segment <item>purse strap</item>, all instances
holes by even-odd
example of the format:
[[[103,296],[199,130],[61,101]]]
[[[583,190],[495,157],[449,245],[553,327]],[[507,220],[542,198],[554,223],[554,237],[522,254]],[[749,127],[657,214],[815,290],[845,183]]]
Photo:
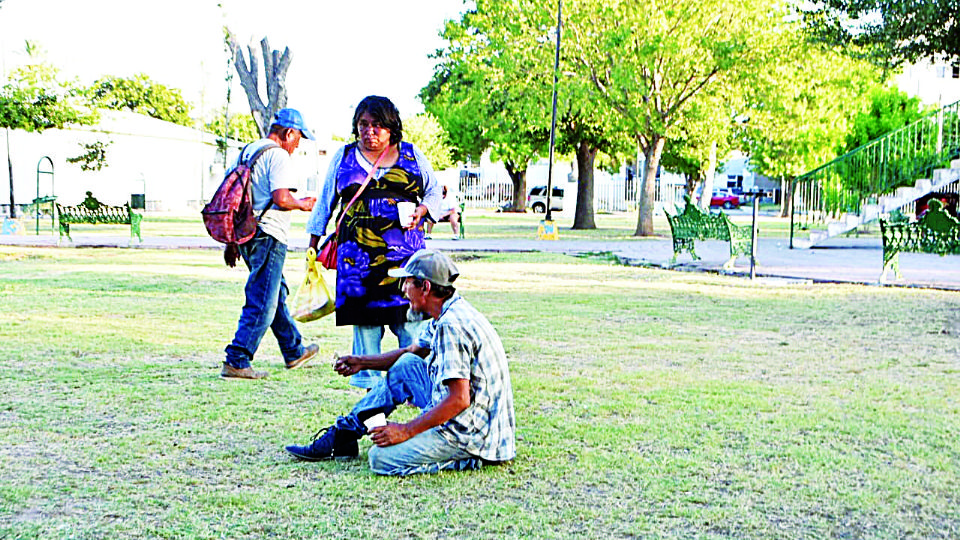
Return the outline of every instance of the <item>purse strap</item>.
[[[354,203],[359,197],[371,180],[375,172],[379,169],[379,165],[389,149],[389,145],[384,151],[382,151],[372,166],[364,181],[351,200],[344,208],[340,218],[337,223],[335,231],[338,234],[341,225],[346,216],[347,212]],[[360,151],[358,147],[356,151]]]

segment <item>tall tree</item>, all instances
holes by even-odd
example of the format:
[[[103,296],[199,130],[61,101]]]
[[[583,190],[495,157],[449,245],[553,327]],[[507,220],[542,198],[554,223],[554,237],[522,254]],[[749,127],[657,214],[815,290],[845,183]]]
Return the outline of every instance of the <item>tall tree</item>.
[[[771,43],[780,31],[782,13],[763,0],[750,0],[734,3],[723,0],[678,0],[667,5],[631,0],[579,0],[572,3],[567,29],[577,72],[592,83],[605,104],[619,114],[624,129],[637,141],[646,157],[635,236],[654,235],[653,223],[656,174],[665,145],[671,137],[675,137],[682,120],[702,93],[720,80],[740,78],[745,72],[755,70],[770,58]]]
[[[404,138],[417,146],[427,158],[434,170],[444,170],[454,165],[452,157],[453,152],[447,140],[447,134],[436,118],[428,113],[423,113],[407,119],[403,123]]]
[[[952,0],[822,0],[815,3],[802,4],[806,22],[818,38],[831,44],[844,46],[845,50],[866,58],[887,70],[920,59],[940,60],[950,63],[960,62],[960,2]]]
[[[865,62],[850,58],[837,50],[807,43],[801,34],[793,34],[793,40],[781,53],[782,62],[775,71],[760,71],[750,89],[750,109],[744,113],[749,119],[742,126],[752,163],[759,173],[771,178],[782,178],[784,188],[784,201],[791,201],[790,185],[795,177],[826,163],[835,157],[844,144],[853,117],[867,107],[865,97],[879,78],[877,71]],[[788,215],[790,209],[784,204],[781,214]]]
[[[904,92],[895,87],[886,85],[877,85],[869,90],[867,94],[868,108],[857,113],[852,120],[851,128],[846,138],[846,144],[840,153],[847,153],[885,134],[908,125],[922,117],[925,112],[919,97],[910,97]]]
[[[466,12],[459,21],[449,21],[442,34],[449,44],[438,53],[438,64],[432,79],[420,94],[427,111],[434,115],[450,135],[459,156],[467,154],[478,159],[485,149],[490,148],[492,160],[502,161],[513,185],[512,211],[523,211],[525,206],[526,174],[529,163],[544,152],[549,138],[549,110],[545,105],[550,98],[542,92],[538,92],[547,76],[552,74],[552,67],[524,65],[521,41],[528,38],[502,22],[502,10],[486,10],[487,2],[480,0],[476,10]]]
[[[91,102],[98,107],[111,110],[127,110],[184,126],[191,126],[193,122],[190,116],[191,107],[184,99],[179,89],[170,88],[152,80],[145,74],[141,73],[129,78],[109,76],[98,79],[88,90]]]
[[[20,129],[32,132],[40,132],[52,128],[62,128],[71,124],[93,124],[97,119],[96,112],[89,108],[83,96],[83,91],[76,81],[65,82],[58,79],[58,69],[40,58],[37,47],[28,42],[26,47],[31,62],[11,72],[6,83],[0,91],[0,127],[10,129]],[[10,215],[16,218],[16,212],[12,160],[9,150],[9,133],[8,135],[8,160]]]
[[[292,60],[292,52],[286,46],[282,54],[276,50],[272,50],[266,37],[260,41],[261,53],[258,53],[252,45],[247,47],[247,55],[244,56],[243,50],[229,29],[225,28],[225,32],[233,54],[235,67],[248,100],[252,115],[260,130],[261,138],[268,134],[275,113],[286,106],[287,96],[285,81],[286,74]],[[259,64],[263,62],[267,101],[265,105],[259,91]]]

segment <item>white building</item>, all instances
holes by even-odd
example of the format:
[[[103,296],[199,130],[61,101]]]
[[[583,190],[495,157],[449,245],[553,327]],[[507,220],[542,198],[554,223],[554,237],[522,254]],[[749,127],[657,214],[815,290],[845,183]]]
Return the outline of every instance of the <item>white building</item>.
[[[132,195],[143,195],[147,212],[188,213],[200,210],[223,180],[224,166],[219,157],[214,135],[131,112],[119,111],[101,111],[101,120],[96,126],[76,126],[61,130],[53,129],[36,134],[20,130],[0,131],[0,152],[6,151],[9,133],[9,148],[13,169],[15,202],[18,206],[28,204],[38,196],[54,195],[62,205],[80,204],[88,190],[104,204],[121,205],[131,201]],[[334,143],[303,140],[293,158],[305,190],[316,190],[316,180],[326,169],[329,159],[327,150]],[[99,141],[106,145],[106,167],[98,171],[82,171],[79,165],[65,161],[86,152],[82,145]],[[0,214],[9,215],[9,176],[7,167],[0,167]],[[241,144],[233,140],[227,158],[232,163]]]

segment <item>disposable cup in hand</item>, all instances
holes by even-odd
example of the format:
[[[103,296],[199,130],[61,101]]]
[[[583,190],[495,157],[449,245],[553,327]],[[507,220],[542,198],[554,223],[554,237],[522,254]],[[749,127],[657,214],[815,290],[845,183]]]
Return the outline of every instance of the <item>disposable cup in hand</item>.
[[[413,214],[416,208],[416,204],[409,202],[398,202],[397,205],[399,219],[401,226],[406,227],[410,226],[413,221]]]
[[[377,427],[386,426],[386,418],[383,413],[379,413],[375,415],[370,417],[363,422],[367,429],[371,430]]]

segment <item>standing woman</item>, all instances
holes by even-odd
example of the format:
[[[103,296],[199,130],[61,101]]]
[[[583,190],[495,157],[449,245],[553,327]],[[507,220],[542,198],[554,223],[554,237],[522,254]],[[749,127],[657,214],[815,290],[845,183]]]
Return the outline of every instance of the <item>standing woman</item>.
[[[409,313],[409,303],[402,295],[397,279],[387,276],[387,270],[401,267],[414,252],[424,248],[424,237],[420,226],[426,215],[436,216],[441,198],[440,186],[428,161],[413,144],[402,141],[402,125],[399,112],[393,103],[385,97],[368,96],[356,107],[352,128],[355,141],[341,148],[332,158],[321,192],[307,225],[311,247],[318,248],[339,201],[339,212],[333,221],[335,226],[379,158],[379,165],[356,201],[347,208],[338,233],[336,300],[336,326],[354,326],[352,355],[379,354],[386,326],[397,336],[399,347],[406,347],[416,340],[422,318]],[[350,384],[362,388],[372,388],[383,375],[380,371],[361,371],[351,377]],[[397,207],[398,201],[417,204],[412,222],[402,224]]]

